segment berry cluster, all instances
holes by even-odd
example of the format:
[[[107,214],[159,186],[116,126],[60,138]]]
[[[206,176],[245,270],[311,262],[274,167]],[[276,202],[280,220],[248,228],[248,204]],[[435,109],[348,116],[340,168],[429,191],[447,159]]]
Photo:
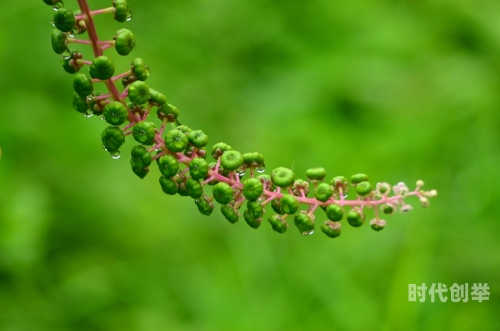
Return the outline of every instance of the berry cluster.
[[[119,29],[111,41],[99,41],[93,20],[94,15],[110,13],[119,22],[127,22],[132,16],[126,0],[114,0],[112,7],[90,11],[86,0],[77,0],[81,10],[74,12],[66,8],[60,0],[42,0],[55,9],[53,21],[52,44],[53,50],[60,55],[63,69],[74,76],[73,108],[88,117],[95,115],[105,120],[109,125],[101,134],[103,148],[115,158],[120,157],[120,148],[130,134],[139,144],[132,148],[130,161],[132,170],[138,177],[143,178],[148,174],[150,165],[155,161],[162,175],[158,181],[164,193],[191,197],[202,215],[210,215],[214,210],[214,200],[219,203],[221,212],[229,222],[236,223],[241,216],[250,227],[257,228],[262,224],[266,205],[270,204],[274,213],[268,219],[273,230],[279,233],[287,232],[290,217],[302,235],[312,234],[315,228],[315,213],[318,208],[323,209],[322,218],[328,219],[319,227],[328,237],[335,238],[341,234],[341,220],[345,218],[352,227],[360,227],[365,221],[365,209],[374,209],[374,218],[369,222],[373,230],[380,231],[387,223],[380,215],[393,213],[398,210],[404,212],[411,210],[411,206],[403,201],[408,196],[417,196],[423,208],[429,205],[428,198],[433,197],[438,193],[434,190],[422,191],[423,181],[417,181],[415,190],[410,191],[403,182],[393,186],[383,182],[372,185],[365,174],[355,174],[349,179],[340,175],[325,182],[326,172],[324,168],[313,168],[306,171],[306,179],[298,179],[291,169],[279,167],[271,171],[271,175],[265,174],[264,157],[259,152],[240,153],[227,144],[221,142],[207,148],[209,137],[201,130],[194,130],[178,122],[179,110],[167,102],[164,94],[149,87],[145,82],[150,74],[149,68],[141,58],[133,59],[129,70],[116,75],[113,61],[102,52],[113,47],[119,55],[126,56],[135,48],[135,36],[129,29]],[[84,60],[82,54],[67,47],[75,43],[91,45],[95,55],[92,61]],[[108,92],[104,94],[93,91],[96,84],[104,84]],[[347,199],[350,188],[356,192],[356,198],[352,200]],[[151,121],[149,115],[155,111],[159,125]],[[77,39],[77,36],[86,32],[89,36],[88,40]],[[117,85],[119,80],[124,89],[120,93]],[[247,207],[241,215],[243,203]],[[88,67],[88,72],[82,72],[84,67]],[[207,161],[210,156],[214,162]]]

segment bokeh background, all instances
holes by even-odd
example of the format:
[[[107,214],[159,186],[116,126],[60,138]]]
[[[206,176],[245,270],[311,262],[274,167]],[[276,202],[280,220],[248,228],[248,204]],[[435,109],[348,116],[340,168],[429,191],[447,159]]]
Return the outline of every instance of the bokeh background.
[[[130,23],[119,24],[107,16],[96,19],[101,39],[110,39],[118,28],[127,27],[135,33],[138,46],[128,58],[119,58],[110,50],[120,72],[136,57],[142,57],[152,69],[149,86],[159,90],[181,111],[180,122],[208,133],[212,144],[223,140],[242,152],[259,151],[264,155],[269,170],[279,166],[292,167],[301,178],[309,167],[324,166],[330,176],[366,172],[373,181],[406,182],[411,188],[419,178],[440,192],[428,209],[421,209],[417,199],[409,199],[414,211],[387,217],[388,227],[378,234],[366,225],[357,229],[345,225],[342,235],[333,241],[320,232],[304,238],[292,226],[284,236],[273,232],[267,221],[256,231],[241,221],[231,226],[216,209],[210,218],[199,214],[190,198],[165,196],[158,185],[156,168],[142,181],[131,172],[128,157],[133,142],[129,140],[116,161],[101,149],[100,134],[106,125],[96,117],[88,119],[72,109],[72,78],[62,70],[50,44],[52,10],[41,1],[20,0],[0,3],[0,148],[0,327],[1,331],[28,330],[429,330],[498,330],[500,323],[500,204],[500,4],[496,1],[435,0],[431,1],[365,0],[348,1],[244,0],[128,1],[135,15]],[[408,302],[408,284],[464,284],[489,283],[490,301],[450,302]],[[111,1],[89,1],[93,10],[109,6]],[[76,1],[65,0],[69,8],[76,9]]]

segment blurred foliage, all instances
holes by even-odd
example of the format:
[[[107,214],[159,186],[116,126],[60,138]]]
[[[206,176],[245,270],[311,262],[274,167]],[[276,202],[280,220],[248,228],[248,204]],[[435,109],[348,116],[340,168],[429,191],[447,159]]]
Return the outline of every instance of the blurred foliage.
[[[326,1],[241,0],[129,1],[135,17],[126,26],[136,34],[137,47],[130,57],[117,59],[117,68],[124,70],[134,56],[142,57],[153,69],[148,84],[166,94],[169,102],[181,109],[181,123],[206,131],[213,143],[223,140],[242,152],[259,151],[265,156],[268,167],[291,166],[302,177],[308,167],[323,166],[331,176],[367,172],[374,181],[407,182],[412,188],[417,178],[440,192],[426,211],[410,199],[415,208],[410,214],[387,217],[388,227],[378,234],[365,225],[357,230],[345,225],[341,236],[333,241],[320,233],[304,238],[293,227],[285,236],[274,233],[267,222],[256,232],[241,221],[231,226],[216,210],[210,218],[200,215],[190,198],[164,196],[158,184],[156,168],[142,181],[131,173],[128,158],[132,142],[127,143],[120,160],[113,160],[101,149],[100,134],[105,125],[97,118],[86,119],[71,108],[71,76],[63,72],[50,44],[52,10],[40,1],[20,1],[0,3],[0,87],[3,102],[0,117],[0,330],[27,330],[435,330],[496,330],[499,324],[500,274],[499,234],[500,193],[493,189],[500,181],[500,4],[496,1],[437,0],[433,1],[386,0]],[[409,284],[489,283],[491,300],[480,303],[407,302]],[[96,18],[101,38],[110,37],[122,26],[108,16]],[[89,1],[93,9],[109,6],[111,1]],[[76,10],[76,2],[65,0],[67,6]]]

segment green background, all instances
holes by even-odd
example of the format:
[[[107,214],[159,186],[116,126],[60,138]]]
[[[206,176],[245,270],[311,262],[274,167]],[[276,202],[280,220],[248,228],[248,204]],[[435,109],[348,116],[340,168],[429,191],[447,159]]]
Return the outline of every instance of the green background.
[[[181,111],[180,122],[205,131],[213,143],[225,141],[241,152],[260,151],[264,156],[269,170],[279,166],[290,167],[302,178],[308,167],[325,166],[329,177],[364,172],[374,181],[405,182],[412,188],[419,178],[440,192],[428,209],[421,209],[416,198],[407,199],[415,208],[411,213],[387,216],[388,226],[378,234],[366,225],[356,229],[345,225],[341,237],[331,240],[319,232],[304,238],[292,226],[284,236],[274,232],[266,221],[257,232],[241,221],[231,226],[216,209],[210,218],[199,214],[191,198],[164,196],[157,181],[159,174],[156,168],[142,181],[131,172],[128,155],[134,143],[129,140],[116,161],[101,149],[100,134],[106,125],[96,117],[88,119],[72,109],[72,78],[62,70],[50,44],[52,9],[39,1],[20,0],[0,3],[0,150],[0,330],[376,330],[497,330],[500,323],[499,167],[500,163],[500,4],[495,1],[432,0],[424,1],[348,1],[244,0],[128,1],[135,15],[130,23],[119,24],[108,16],[96,18],[100,38],[109,40],[121,26],[134,31],[138,45],[131,55],[122,59],[110,50],[119,72],[124,71],[134,57],[142,57],[153,71],[147,84],[160,91]],[[408,284],[469,284],[469,302],[408,302]],[[471,301],[470,291],[473,283],[489,283],[490,301]],[[110,6],[110,1],[89,1],[92,9]],[[65,0],[69,8],[76,9],[76,1]]]

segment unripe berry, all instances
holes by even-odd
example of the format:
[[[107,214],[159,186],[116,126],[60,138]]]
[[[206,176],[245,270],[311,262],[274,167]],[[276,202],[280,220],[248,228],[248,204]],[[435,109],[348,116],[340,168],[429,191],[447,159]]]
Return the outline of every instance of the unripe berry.
[[[131,64],[131,70],[137,80],[144,81],[148,78],[150,74],[150,70],[148,66],[145,64],[144,60],[140,58],[135,58]]]
[[[281,215],[284,215],[285,213],[282,207],[281,206],[281,201],[278,199],[273,199],[271,202],[271,206],[273,210],[277,213]]]
[[[135,105],[141,105],[145,103],[149,100],[150,96],[150,90],[147,84],[142,81],[136,81],[131,84],[130,85],[128,92],[128,97],[130,101],[131,102]]]
[[[239,216],[237,212],[232,206],[226,205],[222,205],[221,207],[221,211],[223,215],[229,222],[234,224],[234,223],[238,222]]]
[[[299,208],[299,203],[298,199],[294,196],[290,194],[284,194],[282,198],[281,199],[281,207],[283,211],[287,214],[294,214]]]
[[[213,194],[216,201],[223,205],[225,205],[231,202],[234,198],[234,192],[230,185],[224,182],[219,182],[214,186],[213,190]]]
[[[130,9],[128,5],[126,0],[114,0],[113,2],[113,6],[115,9],[114,19],[119,22],[124,22],[128,20],[130,16]]]
[[[255,229],[256,229],[261,226],[262,218],[258,217],[253,217],[249,210],[245,210],[244,215],[243,213],[244,219],[249,226]]]
[[[160,120],[162,120],[166,118],[168,122],[176,122],[179,115],[179,110],[174,106],[170,104],[164,104],[164,105],[157,109],[157,115]]]
[[[178,184],[174,181],[171,179],[164,176],[162,176],[159,178],[159,182],[161,186],[164,193],[170,195],[175,195],[177,192],[178,188]]]
[[[341,224],[337,222],[327,221],[325,221],[321,227],[322,232],[326,234],[329,238],[334,238],[338,237],[341,233]]]
[[[124,56],[128,55],[135,47],[135,37],[133,33],[129,30],[127,29],[119,29],[114,37],[115,41],[115,48],[118,54]]]
[[[210,216],[213,211],[214,207],[212,203],[206,200],[207,199],[203,197],[203,198],[194,200],[196,205],[197,206],[200,213],[207,216]]]
[[[209,138],[203,131],[199,130],[193,130],[195,131],[190,131],[187,135],[188,141],[194,146],[198,148],[202,148],[206,146],[208,142]]]
[[[168,131],[165,137],[165,143],[168,149],[174,153],[183,151],[187,146],[188,142],[187,136],[183,132],[176,129],[175,129]]]
[[[176,158],[173,156],[169,154],[165,154],[157,159],[157,164],[159,169],[162,174],[163,175],[167,177],[171,177],[176,176],[179,170],[179,164]]]
[[[309,180],[315,180],[313,181],[322,180],[326,177],[326,171],[324,168],[320,167],[315,167],[317,168],[311,168],[306,170],[306,176],[307,176]]]
[[[132,167],[138,167],[143,168],[147,167],[151,164],[152,160],[152,158],[150,154],[145,147],[141,145],[137,145],[132,148],[131,153],[131,163]]]
[[[109,126],[102,132],[101,137],[103,146],[107,151],[111,153],[118,152],[119,148],[122,146],[125,141],[125,136],[123,132],[119,127]]]
[[[232,171],[237,169],[242,165],[243,161],[242,155],[239,152],[235,151],[226,151],[221,157],[221,164],[223,168],[227,170]]]
[[[272,171],[271,177],[273,184],[282,188],[286,188],[293,184],[295,180],[295,175],[293,171],[287,168],[281,167],[277,168]]]
[[[77,111],[81,113],[85,113],[89,108],[86,97],[83,97],[79,96],[75,91],[73,94],[73,108]]]
[[[138,142],[145,145],[152,145],[154,142],[155,136],[157,131],[156,130],[156,125],[152,122],[144,121],[140,121],[134,125],[132,132],[134,139]]]
[[[263,155],[257,152],[253,152],[251,153],[245,153],[242,155],[243,159],[243,163],[248,166],[259,166],[264,164],[264,160]]]
[[[326,207],[325,211],[328,218],[329,219],[333,221],[338,221],[342,220],[344,213],[344,209],[340,206],[336,204],[331,204]]]
[[[333,190],[330,184],[324,183],[320,183],[316,189],[315,196],[317,200],[324,202],[328,201],[333,195]]]
[[[53,19],[54,24],[56,28],[63,32],[70,32],[75,26],[76,20],[74,15],[72,11],[66,8],[59,8],[55,13]]]
[[[126,107],[121,103],[117,101],[113,101],[105,106],[104,109],[104,117],[106,121],[107,122],[112,125],[118,126],[124,123],[128,117],[128,111]]]
[[[74,90],[78,95],[82,97],[86,97],[91,94],[93,90],[93,86],[91,78],[86,74],[82,73],[79,73],[74,76],[73,82],[73,86]]]
[[[370,221],[371,228],[376,231],[379,231],[383,229],[386,225],[386,221],[382,219],[374,219]]]
[[[226,143],[220,142],[221,143],[217,143],[212,147],[211,152],[212,157],[217,160],[221,155],[227,151],[233,150],[232,149],[232,147]]]
[[[92,62],[89,69],[90,74],[92,78],[96,78],[102,80],[106,80],[110,78],[114,75],[115,70],[115,66],[113,62],[107,56],[101,55],[103,56],[96,57]]]
[[[187,192],[189,196],[195,199],[200,198],[203,194],[203,187],[199,181],[192,178],[188,178],[185,183],[186,189]]]
[[[314,229],[315,224],[313,219],[313,215],[311,215],[304,213],[299,213],[294,216],[294,222],[298,229],[303,235],[307,235],[311,234]]]
[[[165,95],[155,90],[150,88],[150,97],[149,102],[158,107],[162,107],[166,102],[166,98]]]
[[[192,159],[189,165],[190,174],[193,179],[205,179],[208,173],[209,167],[207,162],[203,158],[199,158],[197,157]]]
[[[273,230],[278,233],[282,234],[286,232],[288,228],[288,223],[282,219],[279,215],[272,215],[268,220],[271,225]]]
[[[356,192],[361,196],[366,196],[370,194],[372,190],[371,185],[368,181],[361,181],[363,182],[359,182],[356,186]]]
[[[254,178],[250,178],[246,180],[245,180],[243,188],[243,195],[250,201],[255,201],[262,195],[263,191],[263,186],[262,182],[258,179]]]
[[[61,31],[57,29],[53,29],[51,36],[51,39],[52,47],[55,53],[60,54],[61,54],[67,50],[67,43],[65,34],[61,32]]]
[[[355,185],[364,181],[368,181],[368,176],[365,174],[360,173],[351,176],[351,182],[354,186]]]
[[[354,227],[357,227],[361,226],[364,222],[365,217],[363,213],[360,211],[356,209],[351,209],[347,214],[347,216],[346,217],[349,224]]]

